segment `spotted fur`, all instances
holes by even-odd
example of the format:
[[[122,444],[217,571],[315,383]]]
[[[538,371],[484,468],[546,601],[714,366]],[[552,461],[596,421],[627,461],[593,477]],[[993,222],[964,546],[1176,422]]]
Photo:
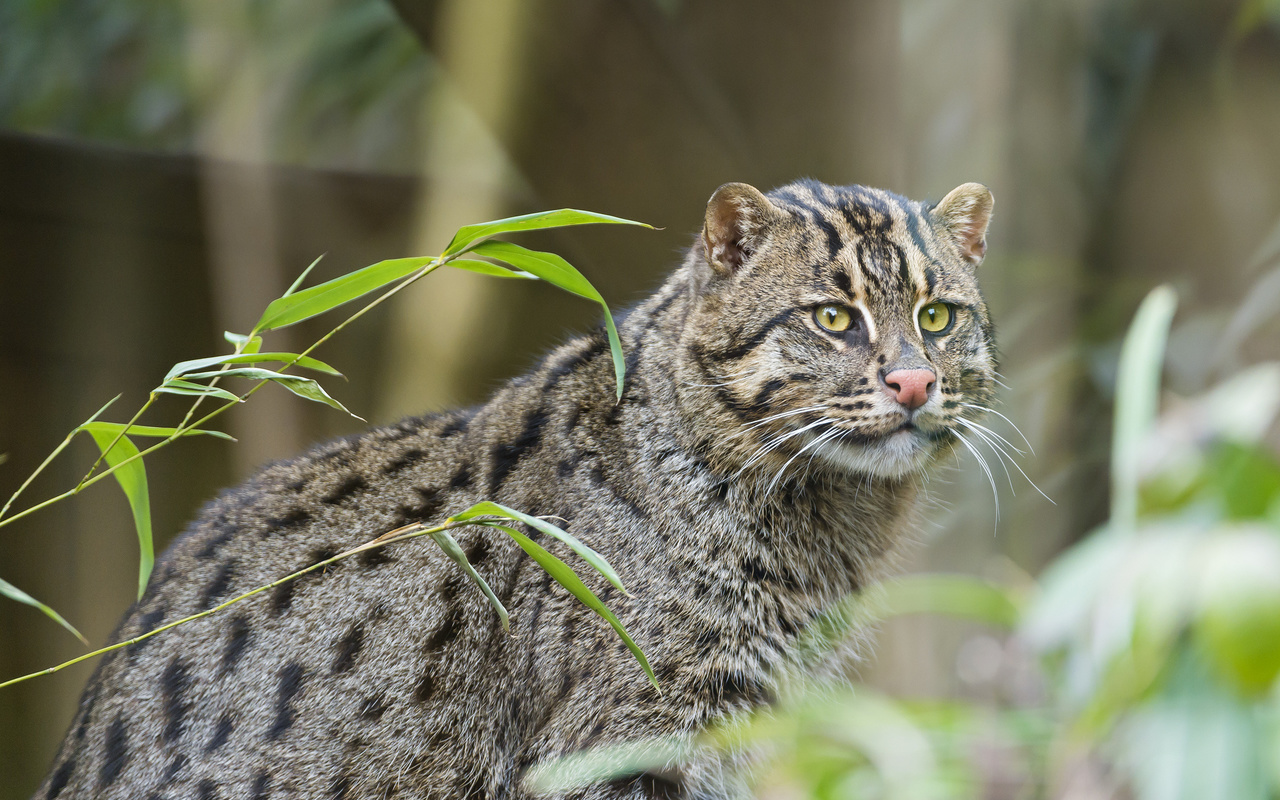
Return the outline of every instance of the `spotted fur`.
[[[103,659],[38,798],[519,798],[529,796],[521,777],[540,761],[610,742],[696,730],[727,712],[770,702],[797,638],[816,617],[875,577],[909,530],[919,476],[955,448],[961,422],[990,403],[994,364],[991,325],[974,277],[992,204],[985,188],[967,183],[934,207],[878,190],[801,181],[764,194],[742,183],[723,186],[710,201],[703,233],[678,271],[619,324],[629,361],[625,394],[615,403],[608,343],[601,332],[572,339],[477,409],[409,420],[329,444],[265,470],[213,502],[164,556],[146,592],[116,634],[132,637],[409,523],[437,521],[484,498],[563,519],[565,527],[609,558],[635,595],[628,598],[579,570],[645,649],[664,688],[659,696],[616,636],[508,540],[485,530],[461,530],[460,543],[512,614],[512,632],[505,634],[480,593],[429,540],[420,539],[363,554]],[[577,793],[582,798],[721,797],[735,792],[734,777],[717,763],[694,762],[668,772],[627,776]],[[911,412],[885,386],[885,375],[912,368],[931,368],[938,378],[926,403]],[[956,320],[944,335],[925,334],[914,320],[925,302],[949,302]],[[824,303],[849,308],[855,321],[842,333],[822,329],[813,311]],[[557,542],[542,543],[575,564]]]

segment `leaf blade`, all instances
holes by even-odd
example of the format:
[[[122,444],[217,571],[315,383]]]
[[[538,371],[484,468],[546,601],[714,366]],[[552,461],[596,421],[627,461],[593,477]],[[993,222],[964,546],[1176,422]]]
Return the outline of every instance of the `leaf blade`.
[[[153,392],[188,396],[193,395],[207,395],[236,402],[243,402],[240,397],[222,388],[214,386],[208,386],[178,379],[173,379],[155,388]]]
[[[503,604],[482,576],[477,572],[456,540],[446,531],[440,531],[430,534],[433,539],[449,557],[457,563],[479,587],[499,617],[504,631],[509,631],[509,613]]]
[[[625,361],[619,336],[610,309],[602,296],[584,276],[564,259],[556,254],[531,250],[512,243],[499,241],[485,241],[475,247],[472,252],[504,262],[529,273],[568,292],[597,302],[603,311],[615,372],[617,400],[621,400],[625,381]]]
[[[499,516],[525,523],[531,527],[564,543],[612,584],[622,592],[630,594],[615,571],[605,558],[570,534],[545,520],[491,501],[483,501],[449,518],[455,521],[467,521],[483,516]]]
[[[180,432],[178,429],[163,427],[135,425],[128,426],[128,434],[132,435],[161,438],[166,438]],[[125,431],[126,426],[121,423],[99,422],[85,423],[81,428],[87,431],[99,430],[108,433],[113,437]],[[181,431],[181,435],[185,436],[198,435],[209,435],[232,441],[236,440],[226,432],[196,428]]]
[[[574,209],[565,208],[557,210],[527,214],[488,222],[464,226],[458,230],[443,254],[447,256],[469,249],[468,245],[478,240],[503,233],[564,227],[586,224],[625,224],[653,229],[652,225],[619,217]]]
[[[37,600],[25,592],[4,580],[0,578],[0,594],[16,601],[36,608],[71,633],[85,645],[90,646],[89,642],[79,631],[57,612],[47,605]]]
[[[287,327],[323,313],[408,276],[437,260],[431,257],[411,257],[382,261],[320,284],[277,299],[268,305],[253,330],[253,334]]]
[[[285,364],[293,364],[330,375],[341,376],[340,372],[328,364],[317,359],[292,353],[272,352],[270,353],[254,353],[228,354],[184,361],[174,365],[166,375],[165,382],[205,370],[209,367],[227,364],[248,364],[266,362],[277,362]]]
[[[141,453],[128,437],[120,436],[115,432],[100,428],[91,428],[86,430],[93,437],[109,466],[114,467],[131,458],[135,459],[117,468],[113,474],[125,495],[132,513],[139,544],[140,555],[138,597],[142,597],[154,563],[154,547],[152,537],[148,484],[143,458],[133,458]]]
[[[506,533],[550,575],[581,602],[608,622],[631,652],[654,687],[661,692],[657,679],[643,652],[631,637],[620,621],[581,580],[569,566],[517,530],[494,522],[478,523],[499,529]]]
[[[535,275],[519,270],[515,270],[508,267],[500,266],[487,262],[470,259],[453,259],[444,263],[447,266],[483,275],[503,278],[530,279],[536,279]]]

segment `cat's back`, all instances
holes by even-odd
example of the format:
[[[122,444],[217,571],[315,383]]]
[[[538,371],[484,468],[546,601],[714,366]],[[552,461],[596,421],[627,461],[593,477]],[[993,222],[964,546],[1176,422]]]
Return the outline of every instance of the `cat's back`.
[[[208,797],[345,796],[434,786],[446,797],[510,780],[509,774],[484,774],[510,762],[494,753],[520,736],[524,715],[501,676],[522,650],[463,572],[426,536],[389,547],[367,550],[105,656],[85,695],[54,769],[36,797]],[[525,379],[513,382],[483,408],[413,419],[322,445],[297,458],[270,465],[244,484],[213,501],[159,562],[147,592],[127,616],[112,641],[127,640],[264,586],[406,524],[440,521],[484,498],[556,514],[541,491],[555,465],[536,457],[541,442],[529,439],[528,417],[535,414],[544,428],[562,409],[540,407],[548,395]],[[515,587],[528,578],[522,551],[484,528],[454,531],[469,560],[494,586],[515,616],[531,601],[553,614],[571,609],[567,592],[541,600]],[[568,509],[590,501],[561,484],[554,497]],[[592,347],[572,343],[562,348],[570,353]]]

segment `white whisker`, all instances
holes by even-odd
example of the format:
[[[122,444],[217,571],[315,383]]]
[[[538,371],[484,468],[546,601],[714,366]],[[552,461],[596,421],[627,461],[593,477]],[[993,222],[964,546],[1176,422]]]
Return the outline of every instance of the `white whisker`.
[[[983,436],[983,438],[991,447],[1008,461],[1039,494],[1052,504],[1057,505],[1025,472],[1011,455],[999,448],[996,443]],[[966,420],[958,418],[958,421],[975,430],[975,432],[982,436],[981,432],[976,424]]]
[[[751,422],[743,423],[742,427],[751,428],[756,427],[781,418],[787,417],[809,412],[826,410],[828,406],[824,404],[811,406],[779,413]]]
[[[766,495],[771,494],[774,487],[781,478],[790,464],[807,450],[828,440],[839,433],[839,429],[833,428],[823,432],[818,436],[813,441],[806,445],[785,462],[768,486],[765,492]],[[835,420],[825,420],[821,420],[834,426]]]
[[[974,455],[985,474],[993,491],[993,497],[995,504],[995,521],[997,528],[1000,515],[998,493],[993,475],[985,460],[974,446],[957,431],[953,429],[951,433]]]
[[[1016,492],[1011,478],[1011,474],[1005,465],[1005,460],[1009,457],[999,447],[987,434],[983,429],[971,422],[962,418],[957,418],[956,421],[974,431],[977,436],[993,450],[997,455],[997,461],[1001,468],[1005,473],[1012,494],[1016,497]]]
[[[994,414],[1008,423],[1023,440],[1029,450],[1031,455],[1035,455],[1034,448],[1027,438],[1015,423],[1002,413],[995,410],[995,409],[972,403],[962,402],[963,406],[984,412]]]
[[[834,424],[834,421],[824,418],[800,428],[777,436],[770,440],[745,463],[737,475],[740,475],[753,464],[777,448],[788,439],[801,434],[808,430],[823,424]]]

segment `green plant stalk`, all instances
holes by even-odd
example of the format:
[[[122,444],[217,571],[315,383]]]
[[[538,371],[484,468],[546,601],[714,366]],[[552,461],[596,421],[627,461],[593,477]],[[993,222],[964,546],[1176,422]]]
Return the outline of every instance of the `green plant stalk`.
[[[196,397],[192,405],[185,414],[181,423],[175,427],[179,430],[188,430],[187,425],[192,417],[198,409],[205,396],[201,395]],[[245,346],[254,338],[251,336],[245,339],[244,342],[237,343],[234,348],[234,352],[237,356],[242,353]],[[306,275],[315,264],[315,261],[299,278],[299,280]],[[231,364],[223,364],[219,371],[224,371],[230,368]],[[218,381],[217,377],[209,381],[209,386],[215,386]],[[150,396],[154,399],[156,393],[153,392]]]
[[[0,510],[0,528],[8,522],[3,518],[16,500],[56,457],[67,447],[83,425],[92,422],[122,395],[118,395],[105,404],[87,420],[68,434],[65,438],[44,460],[37,468],[19,487]]]
[[[424,535],[431,535],[459,527],[481,523],[477,521],[455,522],[448,520],[440,525],[429,528],[412,527],[408,530],[391,531],[395,536],[383,535],[363,544],[239,595],[209,609],[165,624],[139,636],[86,653],[49,668],[0,682],[0,689],[41,676],[54,673],[91,658],[111,652],[142,641],[171,628],[211,615],[253,596],[349,557],[374,548],[396,543]]]
[[[197,429],[229,408],[245,401],[269,381],[261,381],[240,396],[238,402],[228,402],[193,423],[183,425],[175,429],[175,433],[151,446],[84,481],[72,489],[43,501],[7,518],[0,518],[0,528],[56,503],[74,496],[83,490],[112,475],[116,470],[169,444],[191,430]],[[450,256],[430,263],[383,294],[334,328],[298,355],[299,358],[308,355],[334,335],[395,294],[456,257]],[[77,427],[38,469],[42,469],[67,446],[77,431]],[[39,470],[22,485],[6,506],[5,511],[17,496],[36,476]],[[281,368],[286,369],[296,363],[295,359]],[[259,332],[255,329],[250,335],[250,339]]]
[[[92,476],[107,455],[119,442],[156,400],[155,392],[149,394],[148,400],[144,403],[124,427],[111,442],[109,446],[101,449],[100,454],[91,467],[75,487],[78,492]],[[81,430],[81,426],[74,430],[71,435],[73,436]]]

